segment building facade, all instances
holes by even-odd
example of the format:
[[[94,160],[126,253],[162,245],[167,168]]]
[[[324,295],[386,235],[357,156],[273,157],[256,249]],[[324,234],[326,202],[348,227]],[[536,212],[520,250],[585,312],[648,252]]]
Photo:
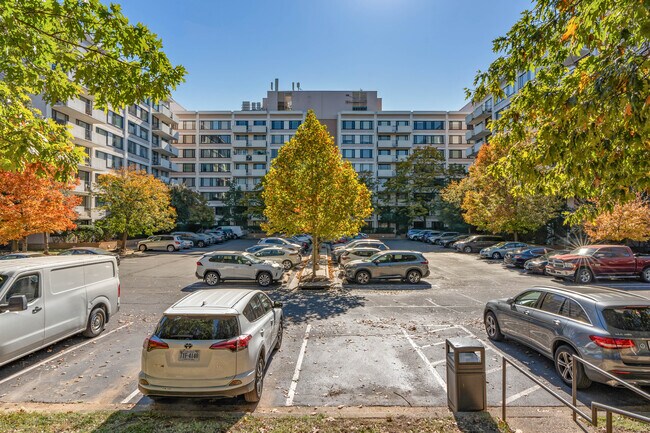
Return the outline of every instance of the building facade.
[[[34,107],[40,110],[45,117],[51,118],[61,124],[69,125],[76,144],[82,147],[87,155],[84,162],[79,165],[78,177],[80,181],[75,190],[76,194],[82,196],[82,202],[76,209],[78,216],[77,224],[90,224],[103,216],[97,205],[93,192],[93,185],[97,180],[98,176],[123,167],[130,167],[148,172],[166,183],[170,182],[172,172],[178,171],[172,159],[178,156],[178,152],[172,144],[178,137],[176,118],[167,103],[154,104],[149,102],[138,103],[123,109],[100,110],[95,107],[91,95],[85,95],[68,101],[51,105],[46,103],[39,97],[33,98]]]

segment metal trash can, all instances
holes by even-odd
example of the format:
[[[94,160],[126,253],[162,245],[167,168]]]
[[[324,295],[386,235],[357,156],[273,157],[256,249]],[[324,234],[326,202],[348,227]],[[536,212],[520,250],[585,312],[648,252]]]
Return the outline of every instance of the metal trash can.
[[[447,390],[448,406],[452,412],[473,411],[485,411],[487,406],[486,383],[485,348],[479,340],[465,337],[446,339]]]

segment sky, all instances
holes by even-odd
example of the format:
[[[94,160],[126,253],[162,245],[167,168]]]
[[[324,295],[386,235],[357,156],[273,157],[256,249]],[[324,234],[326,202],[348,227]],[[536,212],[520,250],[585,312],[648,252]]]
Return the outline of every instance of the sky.
[[[182,64],[188,71],[185,82],[172,93],[174,98],[188,110],[240,110],[242,100],[261,102],[275,77],[280,81],[280,90],[291,90],[291,82],[300,82],[302,90],[377,90],[385,110],[458,110],[465,104],[465,87],[471,87],[476,72],[487,68],[496,55],[492,51],[492,40],[507,32],[531,2],[520,0],[200,0],[112,0],[121,4],[123,12],[132,22],[142,22],[162,39],[164,50],[173,64]]]

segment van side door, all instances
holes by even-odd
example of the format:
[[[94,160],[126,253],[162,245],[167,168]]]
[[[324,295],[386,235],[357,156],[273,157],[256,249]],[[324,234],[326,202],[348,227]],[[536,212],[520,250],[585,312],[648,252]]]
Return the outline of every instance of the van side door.
[[[44,335],[45,317],[42,280],[40,272],[29,272],[15,278],[12,284],[0,294],[0,329],[2,333],[0,340],[0,365],[11,360],[38,349],[43,345]],[[27,309],[18,311],[9,311],[8,306],[10,297],[24,295],[27,300]]]
[[[48,301],[46,306],[45,333],[45,342],[52,342],[85,328],[87,304],[83,265],[78,265],[49,270],[47,291]]]

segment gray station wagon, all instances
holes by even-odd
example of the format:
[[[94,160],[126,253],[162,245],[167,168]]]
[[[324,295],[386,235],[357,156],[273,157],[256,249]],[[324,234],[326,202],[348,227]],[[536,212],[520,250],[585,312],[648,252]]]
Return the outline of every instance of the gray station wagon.
[[[397,251],[392,250],[378,253],[366,259],[352,261],[344,266],[345,277],[360,284],[366,284],[372,279],[401,279],[413,284],[418,283],[422,277],[427,277],[430,273],[427,260],[420,252],[412,251]]]
[[[484,321],[488,339],[498,341],[508,337],[534,349],[554,360],[557,373],[566,384],[572,384],[572,359],[576,355],[613,375],[633,384],[650,386],[650,300],[641,296],[602,287],[574,287],[570,289],[551,287],[531,287],[513,298],[489,301],[485,307]],[[580,364],[577,370],[577,388],[587,388],[594,381],[616,386],[616,382],[595,371]]]

